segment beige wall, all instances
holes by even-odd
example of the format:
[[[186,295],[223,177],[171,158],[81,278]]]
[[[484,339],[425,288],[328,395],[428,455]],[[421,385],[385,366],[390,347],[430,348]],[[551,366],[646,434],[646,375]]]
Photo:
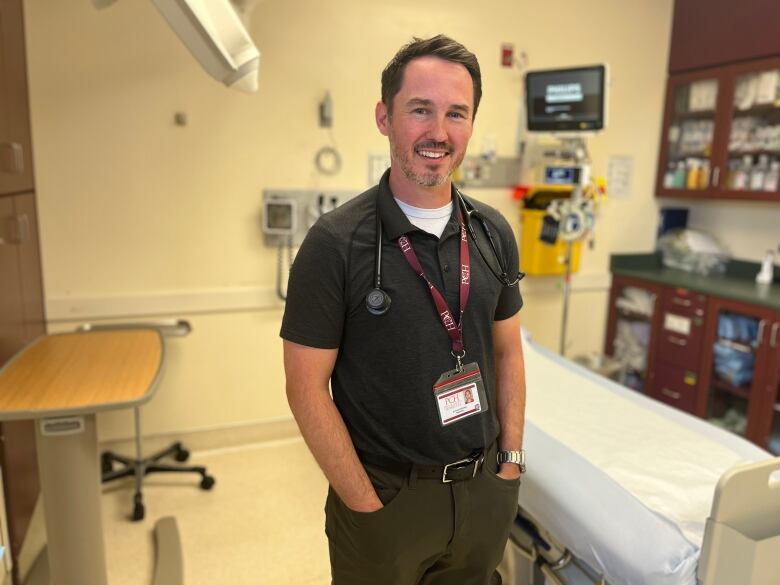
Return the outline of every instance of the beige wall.
[[[780,241],[780,207],[777,203],[759,202],[749,202],[720,201],[716,202],[690,202],[686,206],[690,208],[689,225],[694,228],[702,230],[714,235],[730,256],[758,262],[762,260],[767,250],[779,251]]]
[[[630,155],[635,161],[631,196],[609,202],[600,221],[595,249],[584,254],[581,282],[599,281],[597,288],[574,293],[570,329],[571,353],[598,349],[602,342],[609,253],[651,249],[657,205],[652,197],[671,20],[671,0],[605,0],[548,2],[543,0],[449,1],[446,5],[405,0],[371,2],[364,0],[264,0],[254,11],[251,32],[262,54],[259,94],[245,95],[224,89],[204,74],[148,1],[120,0],[108,10],[95,11],[88,0],[26,0],[31,104],[45,284],[51,331],[68,329],[85,319],[128,315],[128,298],[151,313],[191,319],[195,330],[190,337],[172,341],[167,374],[158,396],[146,409],[146,429],[154,433],[232,425],[289,416],[284,394],[278,333],[281,311],[269,292],[274,283],[276,254],[263,246],[259,228],[260,193],[267,187],[363,189],[367,181],[367,155],[386,151],[386,144],[373,125],[380,70],[398,47],[412,37],[445,32],[469,46],[482,60],[485,92],[471,145],[477,149],[486,135],[496,136],[500,155],[514,155],[522,74],[499,66],[499,45],[508,41],[527,53],[532,68],[608,62],[612,78],[608,130],[591,141],[595,173],[604,173],[609,155]],[[528,280],[524,321],[537,340],[556,348],[561,306],[555,279]],[[317,149],[331,142],[327,132],[317,127],[317,104],[327,90],[333,96],[335,123],[332,133],[344,161],[342,172],[331,179],[316,174],[312,161]],[[131,434],[128,413],[101,416],[100,435],[106,440]],[[516,224],[517,208],[505,191],[472,193],[502,209]],[[186,112],[190,124],[182,128],[172,123],[175,112]],[[175,311],[177,295],[189,295],[195,300]],[[256,293],[257,303],[235,304],[235,299]],[[218,310],[197,300],[219,296]]]

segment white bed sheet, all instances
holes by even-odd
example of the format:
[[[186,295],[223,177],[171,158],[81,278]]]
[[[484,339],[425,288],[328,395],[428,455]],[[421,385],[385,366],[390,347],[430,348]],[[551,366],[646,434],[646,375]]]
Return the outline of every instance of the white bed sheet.
[[[525,338],[527,401],[525,442],[529,470],[520,493],[520,504],[569,549],[615,585],[695,585],[698,554],[717,481],[726,470],[739,463],[766,459],[771,455],[740,438],[605,379],[537,345]]]

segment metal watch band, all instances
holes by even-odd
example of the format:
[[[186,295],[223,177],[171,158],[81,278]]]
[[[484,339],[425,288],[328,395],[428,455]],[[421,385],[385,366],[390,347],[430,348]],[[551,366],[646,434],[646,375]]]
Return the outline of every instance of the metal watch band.
[[[497,461],[499,465],[505,463],[511,463],[516,464],[520,467],[520,471],[524,473],[526,469],[525,460],[525,450],[515,451],[498,451],[497,456]]]

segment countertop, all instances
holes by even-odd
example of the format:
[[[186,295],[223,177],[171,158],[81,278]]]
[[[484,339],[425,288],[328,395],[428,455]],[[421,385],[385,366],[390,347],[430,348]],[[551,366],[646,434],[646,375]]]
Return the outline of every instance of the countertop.
[[[640,279],[668,286],[687,289],[705,294],[780,310],[780,268],[775,267],[775,282],[770,285],[760,285],[755,282],[755,276],[760,267],[759,263],[732,259],[727,266],[726,273],[722,275],[704,276],[675,269],[664,267],[659,253],[647,254],[615,254],[611,256],[610,269],[613,274]]]

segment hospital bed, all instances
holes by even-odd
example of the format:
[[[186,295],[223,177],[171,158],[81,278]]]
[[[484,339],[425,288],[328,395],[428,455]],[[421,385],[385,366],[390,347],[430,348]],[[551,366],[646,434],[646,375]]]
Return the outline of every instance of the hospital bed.
[[[527,388],[525,446],[529,468],[520,491],[518,517],[500,570],[506,585],[536,584],[683,585],[709,584],[748,585],[780,584],[780,482],[774,483],[771,474],[780,475],[780,460],[745,440],[610,381],[539,346],[524,333]],[[753,462],[737,472],[735,467]]]

